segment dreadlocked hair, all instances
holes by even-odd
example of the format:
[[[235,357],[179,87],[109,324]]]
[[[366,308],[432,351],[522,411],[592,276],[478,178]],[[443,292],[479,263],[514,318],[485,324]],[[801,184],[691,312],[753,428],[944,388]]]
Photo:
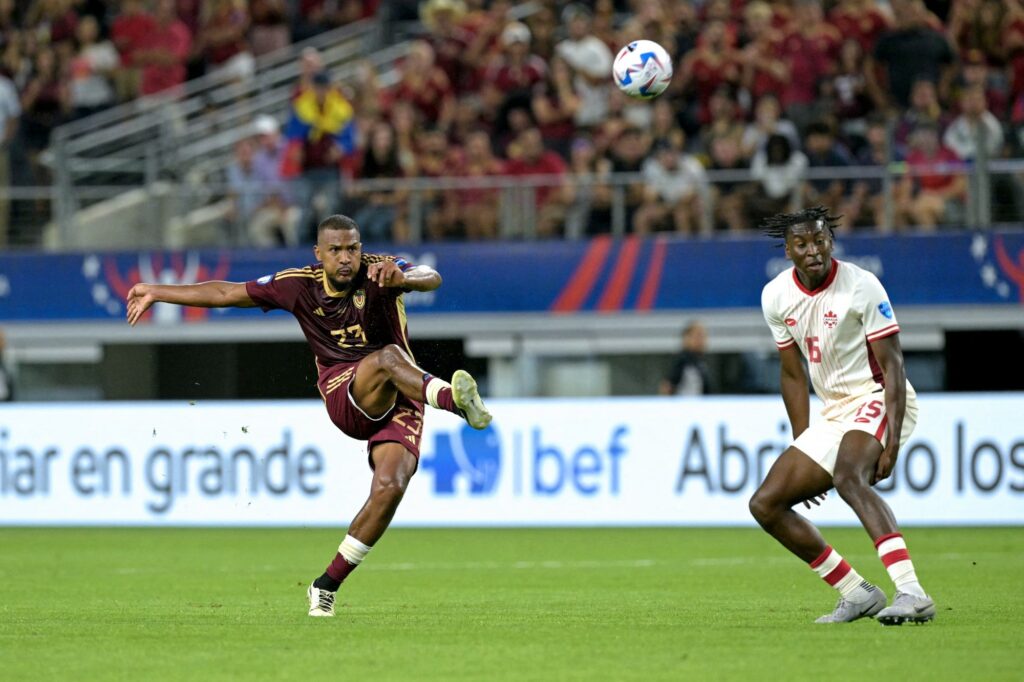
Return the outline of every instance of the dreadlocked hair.
[[[834,229],[838,226],[841,215],[837,216],[829,215],[828,209],[820,205],[791,213],[784,213],[775,215],[763,220],[759,229],[767,236],[783,240],[782,245],[786,238],[788,229],[797,225],[808,223],[820,223],[823,228],[827,228],[830,237],[834,238]]]

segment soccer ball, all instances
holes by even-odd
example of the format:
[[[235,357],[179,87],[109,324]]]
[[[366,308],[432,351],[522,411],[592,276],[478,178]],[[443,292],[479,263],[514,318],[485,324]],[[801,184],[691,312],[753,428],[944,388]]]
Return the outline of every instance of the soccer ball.
[[[673,75],[672,61],[666,50],[656,42],[648,40],[638,40],[629,43],[619,51],[613,62],[613,78],[619,89],[631,98],[649,99],[658,96],[666,89]]]

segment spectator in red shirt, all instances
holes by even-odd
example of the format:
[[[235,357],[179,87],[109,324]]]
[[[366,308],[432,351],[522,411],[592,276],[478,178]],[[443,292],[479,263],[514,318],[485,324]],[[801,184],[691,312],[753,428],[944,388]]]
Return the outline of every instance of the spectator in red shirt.
[[[835,96],[835,116],[839,120],[842,132],[848,135],[862,135],[866,127],[866,118],[873,108],[873,102],[868,91],[867,79],[864,72],[866,56],[859,42],[851,38],[844,41],[841,46],[835,75],[831,78]]]
[[[1024,14],[1015,13],[1008,21],[1004,27],[1002,42],[1005,47],[1009,66],[1010,86],[1009,100],[1014,114],[1014,123],[1024,122],[1024,81]]]
[[[785,38],[783,45],[783,58],[787,66],[788,74],[785,87],[782,92],[781,100],[788,117],[801,129],[809,123],[813,115],[812,108],[817,95],[819,81],[834,73],[841,37],[836,28],[824,22],[819,0],[798,0],[794,14],[795,31]]]
[[[502,51],[483,73],[483,83],[480,93],[485,109],[492,109],[497,112],[505,108],[510,102],[525,99],[525,107],[529,109],[529,94],[536,85],[543,83],[548,70],[543,58],[529,52],[529,31],[524,24],[514,22],[505,27],[501,39]]]
[[[506,27],[516,22],[510,12],[512,3],[508,0],[493,0],[486,10],[476,9],[468,12],[460,22],[460,26],[469,32],[473,37],[465,56],[465,63],[469,65],[479,65],[483,68],[471,69],[470,80],[466,89],[475,90],[480,89],[485,69],[500,57],[502,47],[501,40]]]
[[[507,174],[513,176],[553,176],[546,184],[534,187],[537,215],[536,230],[539,237],[555,237],[563,225],[567,207],[572,201],[572,187],[567,181],[567,165],[555,152],[545,150],[541,133],[537,127],[531,127],[521,133],[509,149],[510,160],[506,169]]]
[[[987,62],[994,67],[1002,67],[1006,62],[1008,54],[1004,36],[1005,27],[1013,14],[1004,0],[959,0],[952,3],[952,8],[947,24],[947,33],[954,42],[961,55],[971,50],[979,50],[985,57]]]
[[[547,83],[536,87],[532,99],[532,109],[533,117],[541,129],[546,148],[557,150],[564,158],[568,156],[571,140],[575,132],[574,117],[581,103],[573,87],[573,73],[566,60],[561,57],[555,57],[552,61]]]
[[[772,25],[772,9],[766,2],[756,0],[748,5],[744,13],[747,43],[740,54],[740,59],[742,66],[742,83],[754,101],[759,100],[763,95],[781,93],[789,73],[786,63],[782,59],[782,36]]]
[[[845,39],[852,39],[858,43],[865,54],[870,54],[879,35],[889,27],[891,22],[888,16],[878,8],[874,0],[840,0],[837,6],[832,9],[829,14],[829,21]]]
[[[525,24],[514,22],[506,26],[501,35],[502,53],[494,64],[485,71],[483,88],[497,93],[504,98],[528,93],[537,85],[543,82],[547,69],[545,62],[540,58],[530,53],[531,33]]]
[[[451,84],[446,74],[435,63],[433,50],[426,41],[420,40],[413,43],[400,69],[400,81],[389,94],[392,101],[402,100],[411,103],[417,112],[421,123],[429,123],[447,131],[451,124],[455,113],[455,98]]]
[[[679,71],[679,87],[685,92],[691,88],[696,96],[697,112],[690,112],[690,127],[697,127],[708,123],[711,117],[710,104],[713,94],[723,85],[736,85],[740,82],[741,71],[739,55],[728,40],[725,23],[716,21],[707,24],[698,41],[698,47],[683,58]]]
[[[421,20],[430,33],[425,37],[434,50],[437,66],[445,73],[456,92],[462,94],[472,85],[470,76],[473,66],[465,61],[468,49],[473,40],[473,35],[461,23],[466,12],[465,3],[461,0],[430,0],[421,6]]]
[[[155,20],[145,9],[142,0],[123,0],[121,11],[111,25],[111,37],[120,55],[121,68],[115,72],[115,85],[120,99],[124,101],[133,99],[139,95],[141,73],[135,59],[136,52],[146,46],[149,38],[155,27]]]
[[[948,218],[955,218],[957,214],[962,212],[966,191],[966,176],[962,173],[956,174],[934,168],[936,164],[949,164],[960,165],[960,160],[952,151],[941,145],[938,130],[934,124],[923,123],[910,136],[911,147],[907,157],[910,173],[902,179],[903,188],[899,193],[907,199],[896,208],[909,217],[911,223],[929,231]]]
[[[142,67],[141,90],[142,95],[150,95],[170,90],[179,86],[184,82],[186,74],[186,63],[191,47],[191,36],[185,24],[177,18],[175,0],[157,0],[156,7],[155,22],[147,38],[146,45],[135,53],[135,63]]]
[[[492,239],[497,236],[498,226],[498,210],[500,190],[480,187],[470,187],[455,192],[459,211],[459,220],[468,239]],[[490,137],[484,132],[475,132],[467,138],[461,163],[458,172],[458,176],[474,179],[481,179],[504,174],[506,171],[504,162],[492,153]]]
[[[203,58],[207,72],[222,71],[228,78],[240,80],[251,76],[255,67],[254,59],[250,51],[246,37],[249,29],[250,20],[247,6],[243,0],[210,0],[209,11],[195,39],[193,47]]]

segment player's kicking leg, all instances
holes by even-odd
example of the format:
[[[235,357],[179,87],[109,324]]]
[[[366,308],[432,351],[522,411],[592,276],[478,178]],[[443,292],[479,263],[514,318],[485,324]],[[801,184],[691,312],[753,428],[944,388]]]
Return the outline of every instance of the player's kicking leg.
[[[374,470],[369,497],[350,525],[346,536],[342,542],[334,559],[323,574],[308,587],[309,615],[316,617],[333,617],[337,589],[351,572],[357,568],[388,527],[403,497],[409,482],[416,470],[418,461],[415,455],[396,442],[382,442],[374,445],[371,452]]]
[[[415,364],[407,353],[397,345],[391,344],[372,354],[359,363],[353,388],[353,396],[359,405],[371,415],[379,414],[390,407],[394,402],[395,391],[399,391],[410,399],[426,403],[437,409],[442,409],[463,417],[474,429],[485,429],[492,419],[480,396],[476,382],[468,372],[457,370],[453,375],[451,383],[429,374]]]
[[[834,482],[837,492],[854,511],[875,544],[878,555],[894,584],[896,591],[892,604],[879,612],[875,618],[884,625],[899,625],[905,622],[923,623],[934,619],[936,611],[934,601],[926,594],[918,579],[905,542],[890,507],[870,485],[883,446],[870,433],[854,430],[845,434],[840,446],[835,469]]]
[[[886,596],[880,589],[864,580],[823,538],[815,526],[792,509],[798,503],[816,498],[832,488],[832,481],[827,471],[798,449],[790,447],[779,457],[750,501],[750,512],[762,527],[795,555],[804,561],[828,584],[839,592],[839,599],[833,612],[817,619],[817,623],[851,622],[860,618],[874,616],[886,605]]]

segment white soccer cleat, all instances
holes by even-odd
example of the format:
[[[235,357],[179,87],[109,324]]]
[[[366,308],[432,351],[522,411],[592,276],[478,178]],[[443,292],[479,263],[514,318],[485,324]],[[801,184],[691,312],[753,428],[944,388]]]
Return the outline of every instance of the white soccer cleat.
[[[335,598],[337,593],[317,588],[312,582],[308,589],[309,609],[308,615],[312,617],[333,617],[335,614],[334,608]]]
[[[936,614],[935,603],[929,596],[919,597],[911,594],[898,591],[894,597],[893,603],[879,612],[875,618],[883,625],[901,625],[906,622],[917,623],[924,623],[933,619]]]
[[[479,394],[476,382],[468,372],[460,369],[455,371],[452,377],[452,396],[456,405],[464,414],[466,420],[472,428],[479,430],[486,428],[492,420],[492,416],[486,408]]]
[[[873,617],[884,609],[887,601],[886,596],[882,590],[865,581],[851,599],[846,597],[841,597],[832,613],[824,615],[816,619],[815,623],[834,623],[851,622],[866,617]]]

